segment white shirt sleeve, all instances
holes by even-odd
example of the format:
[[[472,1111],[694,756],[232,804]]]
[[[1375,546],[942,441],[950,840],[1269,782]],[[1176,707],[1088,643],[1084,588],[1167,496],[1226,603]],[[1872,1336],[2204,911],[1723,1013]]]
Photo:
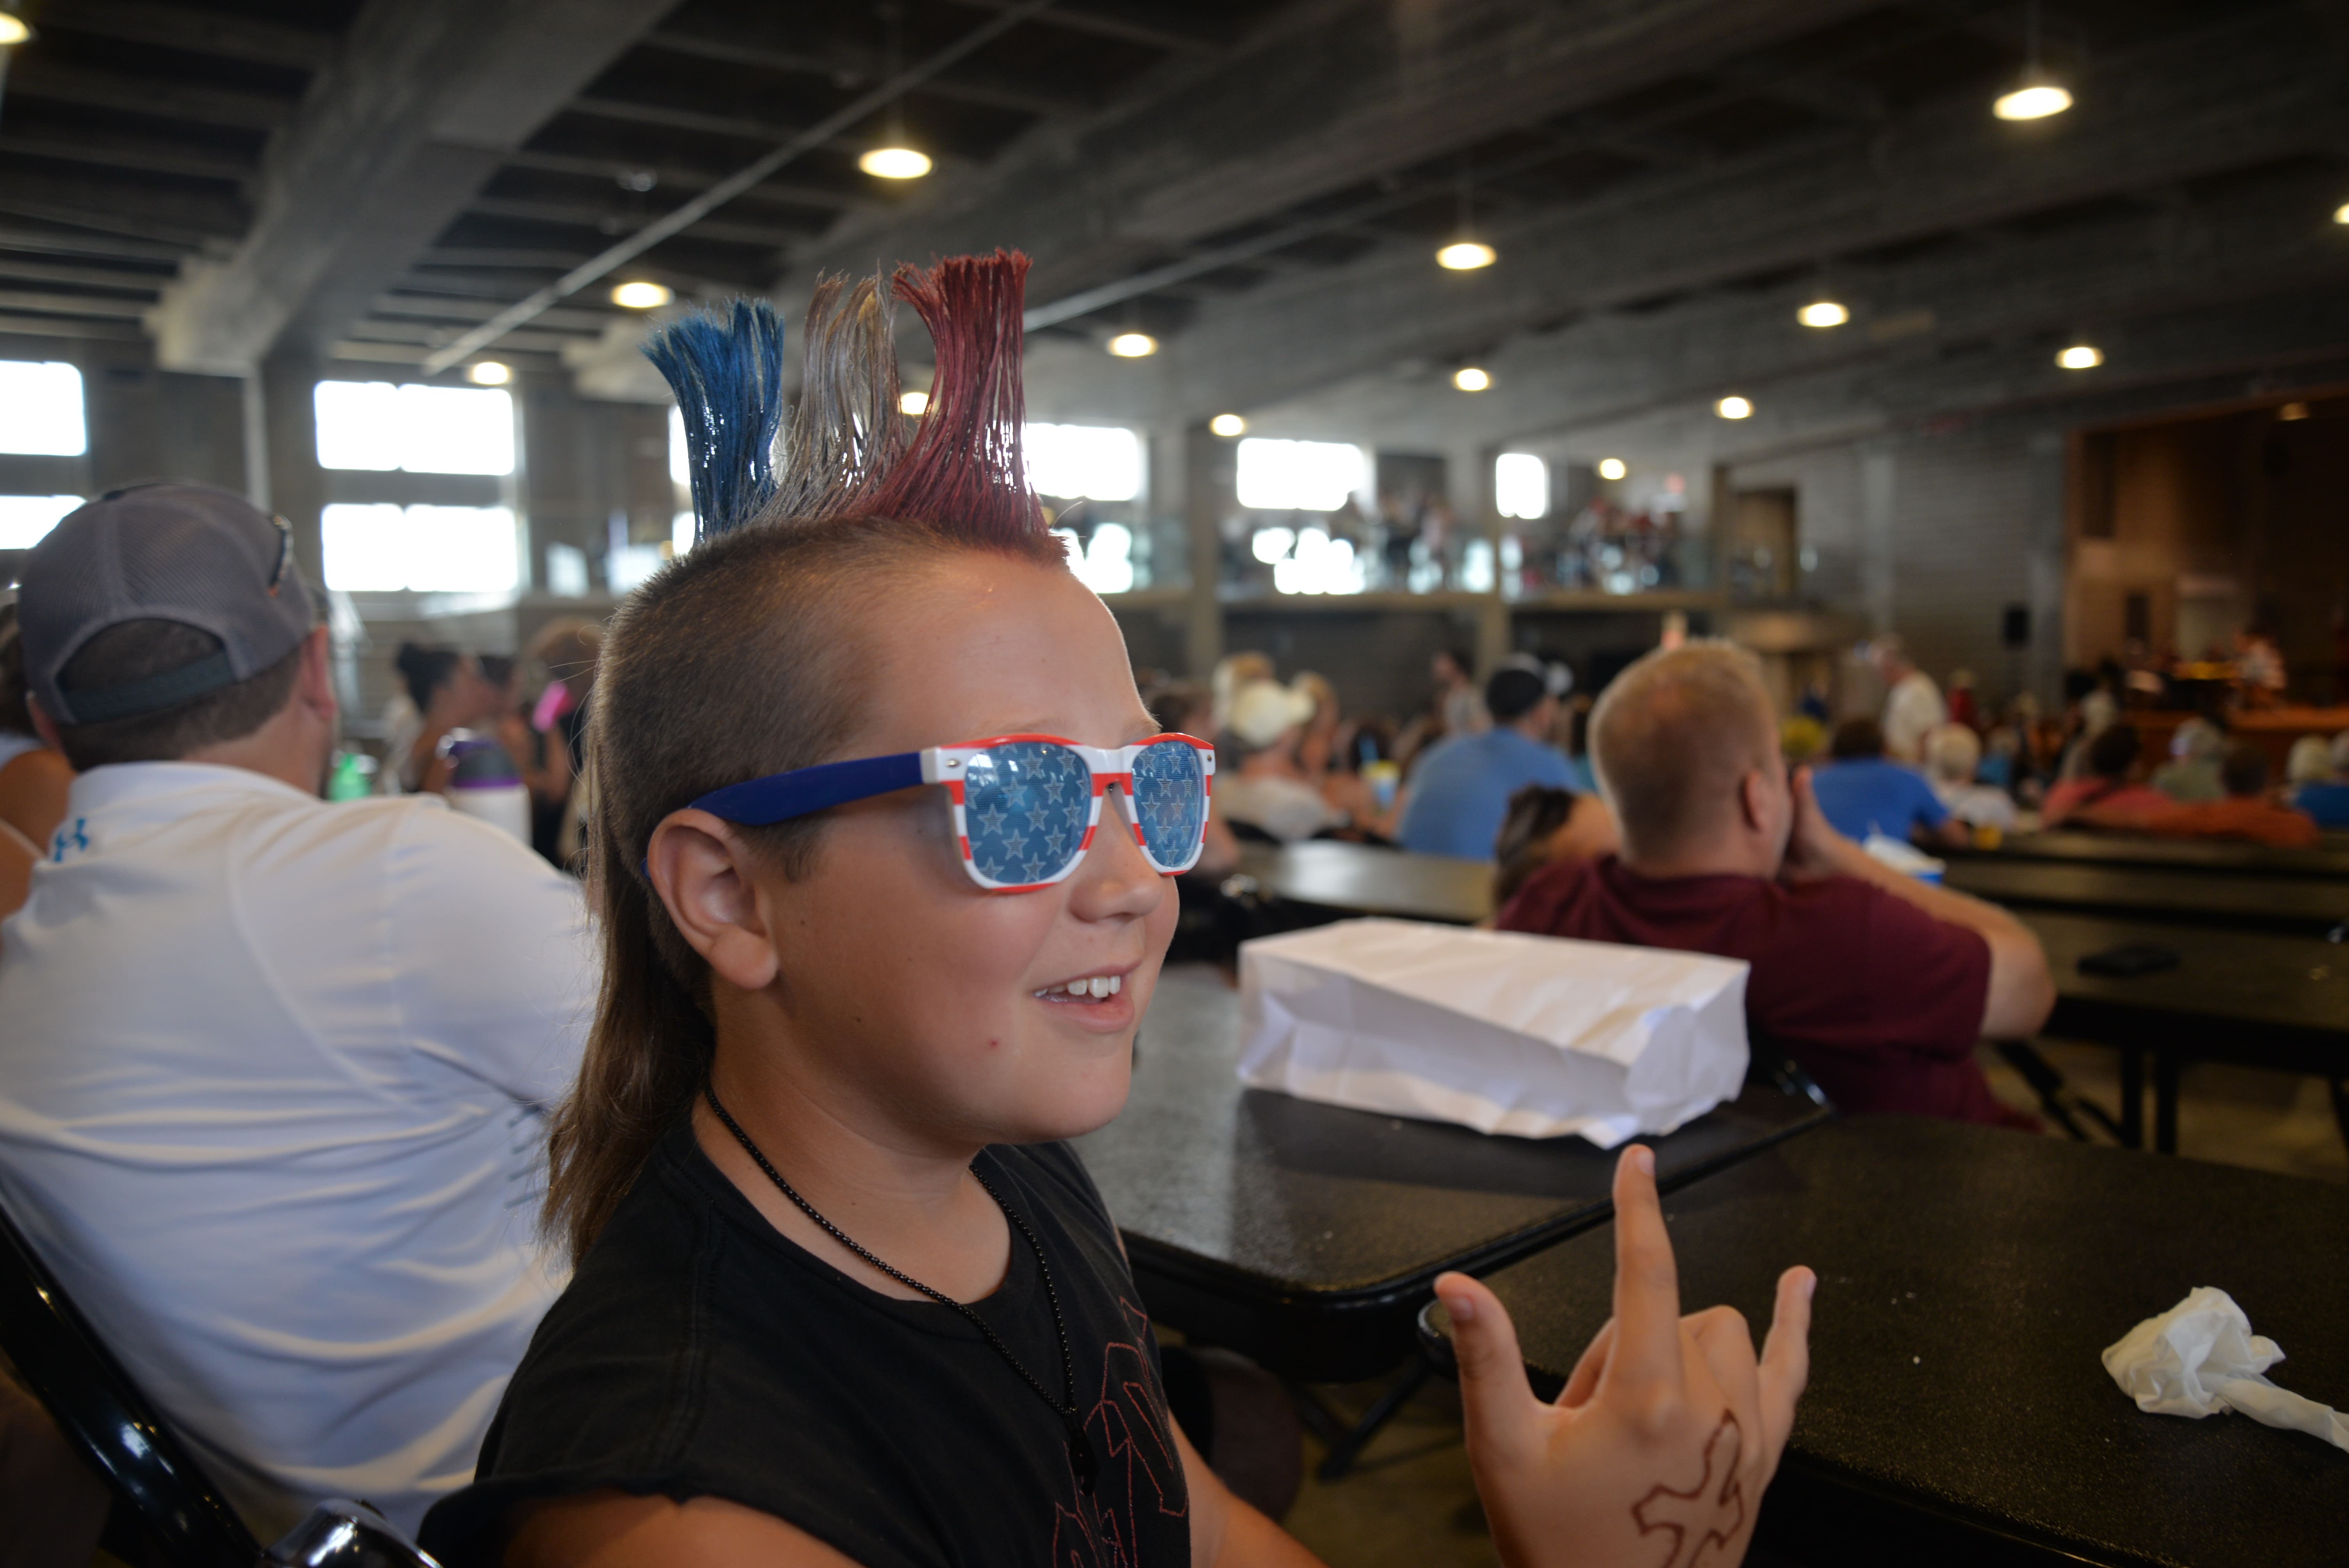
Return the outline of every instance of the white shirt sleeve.
[[[526,1105],[548,1107],[566,1091],[574,1077],[595,1007],[600,970],[581,885],[494,827],[450,811],[420,808],[409,812],[395,840],[387,885],[389,955],[402,1029],[409,1047],[491,1084]]]

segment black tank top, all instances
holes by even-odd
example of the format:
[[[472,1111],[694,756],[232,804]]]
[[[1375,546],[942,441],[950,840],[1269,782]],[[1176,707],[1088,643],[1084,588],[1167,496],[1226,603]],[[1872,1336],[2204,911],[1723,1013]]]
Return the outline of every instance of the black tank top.
[[[473,1485],[436,1505],[423,1523],[422,1543],[450,1568],[498,1563],[516,1501],[612,1487],[640,1495],[719,1497],[779,1517],[871,1568],[997,1564],[1027,1568],[1171,1568],[1189,1563],[1187,1491],[1167,1412],[1156,1346],[1101,1198],[1074,1153],[1062,1144],[990,1147],[976,1163],[1036,1233],[1058,1288],[1098,1479],[1089,1494],[1073,1475],[1065,1425],[965,1319],[943,1305],[885,1298],[782,1237],[711,1163],[683,1120],[666,1138],[539,1328],[485,1438]],[[1062,1387],[1059,1343],[1033,1252],[1014,1233],[1004,1284],[973,1307],[1048,1390]]]

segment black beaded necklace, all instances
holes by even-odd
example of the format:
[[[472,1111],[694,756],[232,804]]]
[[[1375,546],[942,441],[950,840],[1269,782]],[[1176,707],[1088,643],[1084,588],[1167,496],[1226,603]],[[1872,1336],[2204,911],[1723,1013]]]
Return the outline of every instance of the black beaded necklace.
[[[1034,1254],[1051,1310],[1059,1342],[1065,1398],[1058,1402],[971,1307],[915,1279],[885,1262],[848,1236],[796,1191],[720,1103],[710,1084],[703,1091],[711,1109],[758,1166],[797,1207],[837,1242],[893,1279],[962,1315],[975,1326],[988,1344],[1061,1418],[1066,1429],[1072,1469],[1086,1493],[1094,1491],[1098,1468],[1076,1401],[1072,1356],[1065,1321],[1043,1249],[1030,1226],[975,1166],[970,1171],[1028,1243]]]

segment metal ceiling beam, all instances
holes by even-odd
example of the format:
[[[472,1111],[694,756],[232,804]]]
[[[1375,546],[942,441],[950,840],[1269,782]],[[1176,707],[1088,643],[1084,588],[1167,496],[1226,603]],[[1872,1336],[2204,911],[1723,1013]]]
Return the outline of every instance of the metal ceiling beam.
[[[608,180],[616,185],[624,175],[650,171],[657,177],[657,190],[697,193],[719,183],[724,175],[703,169],[685,168],[662,160],[648,162],[605,156],[583,156],[524,149],[508,157],[505,167]],[[770,181],[746,191],[737,201],[771,201],[837,211],[870,204],[866,198],[834,188]]]
[[[690,57],[785,73],[820,77],[837,87],[858,87],[880,78],[886,73],[884,58],[879,53],[834,46],[821,53],[778,49],[730,38],[706,37],[667,27],[647,36],[642,46]],[[1072,103],[1071,95],[1005,79],[992,74],[965,75],[935,77],[918,88],[921,95],[1035,116],[1067,112]]]
[[[171,174],[241,184],[256,173],[256,160],[252,157],[187,141],[96,132],[84,129],[67,135],[40,131],[0,130],[0,154],[37,158],[143,172]]]
[[[1228,40],[1184,26],[1171,15],[1112,15],[1095,11],[1061,8],[1037,18],[1043,26],[1137,44],[1173,55],[1209,56],[1226,46]],[[959,7],[1000,15],[1015,9],[1017,0],[947,0]]]
[[[133,271],[121,268],[33,261],[0,253],[0,279],[21,282],[58,283],[155,294],[171,280],[172,273],[159,271]]]
[[[309,70],[321,69],[334,58],[339,39],[331,32],[135,0],[71,0],[71,4],[49,8],[38,17],[42,29],[84,34],[105,38],[158,46],[228,59]]]
[[[2181,33],[2127,55],[2107,56],[2077,83],[2078,106],[2057,120],[2015,128],[1992,119],[1972,93],[1926,106],[1867,137],[1839,131],[1797,139],[1693,175],[1652,176],[1594,199],[1519,217],[1491,233],[1503,261],[1484,273],[1447,278],[1423,254],[1394,247],[1319,278],[1281,282],[1205,309],[1159,358],[1173,396],[1193,415],[1267,403],[1408,359],[1440,359],[1496,342],[1562,311],[1603,309],[1973,227],[2061,210],[2127,190],[2243,169],[2340,146],[2349,132],[2349,83],[2298,12],[2271,11]]]
[[[8,97],[52,100],[159,119],[269,131],[285,123],[296,110],[293,98],[88,68],[58,63],[36,49],[12,62],[7,83]]]
[[[168,263],[175,266],[186,253],[189,246],[103,234],[73,233],[0,224],[0,251],[24,251],[44,253],[104,257]]]
[[[987,171],[921,193],[908,209],[854,215],[794,263],[795,288],[816,271],[868,268],[875,256],[910,260],[1015,244],[1036,260],[1029,298],[1043,306],[1255,222],[1284,222],[1301,205],[1407,170],[1529,125],[1605,103],[1658,80],[1713,67],[1871,8],[1878,0],[1456,0],[1444,7],[1323,4],[1292,7],[1234,50],[1167,67],[1084,124],[1051,137],[1030,136]]]
[[[233,257],[222,263],[194,263],[150,320],[165,368],[242,373],[289,339],[324,349],[441,232],[503,160],[671,7],[668,0],[367,0],[334,63],[314,81],[297,116],[272,146],[258,195],[258,216]]]
[[[629,214],[593,203],[481,196],[466,202],[465,211],[483,216],[582,229],[606,235],[629,233],[648,226],[661,215],[657,213]],[[814,221],[803,228],[768,226],[730,219],[705,218],[680,232],[695,238],[780,250],[814,232]]]

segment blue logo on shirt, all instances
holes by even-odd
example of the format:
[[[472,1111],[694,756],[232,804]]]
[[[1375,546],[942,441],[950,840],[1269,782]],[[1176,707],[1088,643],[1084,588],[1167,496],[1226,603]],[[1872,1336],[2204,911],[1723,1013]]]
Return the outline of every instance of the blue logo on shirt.
[[[92,846],[86,831],[87,817],[77,817],[69,826],[60,826],[52,836],[52,862],[62,862],[68,846],[86,851]]]

